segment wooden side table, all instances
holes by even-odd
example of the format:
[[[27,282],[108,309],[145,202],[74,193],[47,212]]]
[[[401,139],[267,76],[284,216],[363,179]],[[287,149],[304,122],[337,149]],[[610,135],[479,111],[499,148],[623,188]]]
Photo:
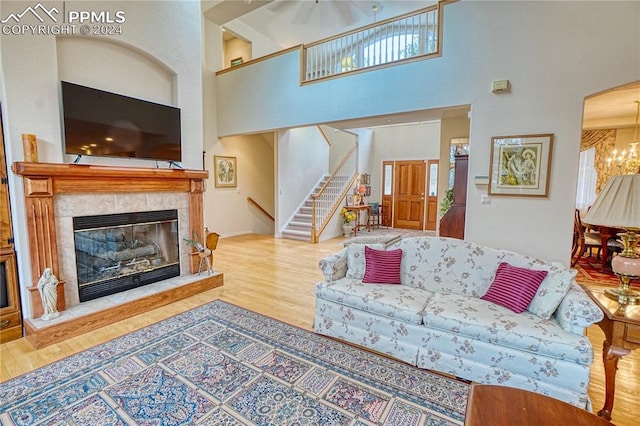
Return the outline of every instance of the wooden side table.
[[[349,206],[344,207],[348,210],[352,211],[356,213],[356,218],[355,223],[353,228],[354,232],[354,236],[356,236],[359,229],[366,226],[367,231],[370,231],[369,219],[370,205],[366,204],[361,205]],[[362,211],[367,213],[366,224],[362,224],[360,216]]]
[[[603,344],[603,360],[605,372],[605,385],[606,393],[604,406],[597,414],[610,421],[614,403],[615,391],[615,379],[617,371],[617,366],[619,359],[628,354],[634,349],[640,348],[640,305],[621,305],[606,296],[603,289],[587,288],[583,286],[585,290],[604,313],[604,319],[597,324],[605,334],[605,340]]]
[[[554,426],[558,425],[611,426],[608,421],[585,410],[559,400],[540,394],[520,389],[505,386],[473,384],[468,399],[464,426],[509,426],[513,425],[524,426]]]

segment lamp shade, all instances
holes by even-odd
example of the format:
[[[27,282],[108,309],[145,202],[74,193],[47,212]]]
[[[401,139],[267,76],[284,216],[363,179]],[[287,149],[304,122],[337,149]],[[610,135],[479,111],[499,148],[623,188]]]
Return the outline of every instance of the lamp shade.
[[[632,175],[620,175],[612,176],[603,189],[597,197],[594,203],[583,220],[587,224],[604,226],[616,228],[636,229],[640,229],[640,174],[634,174]]]

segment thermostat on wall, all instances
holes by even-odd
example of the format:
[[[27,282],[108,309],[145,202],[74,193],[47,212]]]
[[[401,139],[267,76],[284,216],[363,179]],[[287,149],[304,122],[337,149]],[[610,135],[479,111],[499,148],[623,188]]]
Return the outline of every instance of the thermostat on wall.
[[[474,183],[477,185],[488,185],[489,183],[489,177],[487,176],[481,175],[479,176],[475,176],[474,179]]]

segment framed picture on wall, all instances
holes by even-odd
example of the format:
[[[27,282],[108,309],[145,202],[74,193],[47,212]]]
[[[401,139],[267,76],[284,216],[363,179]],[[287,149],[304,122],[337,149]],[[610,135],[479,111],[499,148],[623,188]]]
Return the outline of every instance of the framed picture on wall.
[[[237,187],[237,174],[236,157],[220,156],[214,156],[215,187]]]
[[[505,136],[492,138],[490,174],[489,179],[490,183],[488,194],[493,195],[542,197],[549,197],[549,180],[554,134],[535,134],[533,135]]]
[[[235,66],[240,65],[243,63],[243,59],[242,57],[238,57],[230,60],[230,65],[231,67]]]

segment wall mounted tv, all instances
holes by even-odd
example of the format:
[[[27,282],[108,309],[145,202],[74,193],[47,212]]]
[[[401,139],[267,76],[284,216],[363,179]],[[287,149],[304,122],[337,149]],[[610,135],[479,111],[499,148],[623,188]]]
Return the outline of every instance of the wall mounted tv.
[[[84,155],[139,158],[144,159],[167,161],[172,163],[181,161],[181,132],[180,109],[175,107],[155,103],[62,81],[62,96],[65,154],[84,156]]]

